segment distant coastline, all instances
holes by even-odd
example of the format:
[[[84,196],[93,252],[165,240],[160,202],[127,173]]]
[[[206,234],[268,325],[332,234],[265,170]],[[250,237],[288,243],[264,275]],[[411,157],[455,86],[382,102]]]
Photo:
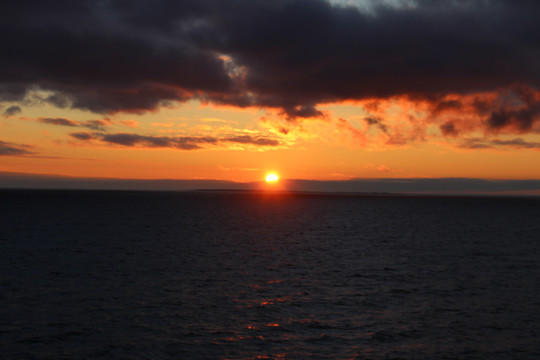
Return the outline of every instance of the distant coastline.
[[[353,195],[368,196],[417,196],[422,195],[511,196],[540,196],[540,179],[534,179],[523,180],[517,179],[504,179],[446,178],[373,178],[336,181],[289,179],[282,180],[279,188],[268,187],[264,182],[237,182],[222,180],[184,179],[132,179],[110,178],[85,178],[54,175],[20,173],[10,172],[0,172],[0,189],[102,190],[151,191],[203,191],[214,192],[218,191],[255,192],[282,192]]]

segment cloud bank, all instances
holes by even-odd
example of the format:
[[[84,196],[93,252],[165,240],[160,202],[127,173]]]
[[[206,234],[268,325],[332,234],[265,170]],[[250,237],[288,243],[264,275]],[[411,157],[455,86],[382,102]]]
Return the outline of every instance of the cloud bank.
[[[440,1],[434,0],[367,2],[365,7],[350,6],[344,1],[302,0],[221,0],[53,1],[24,0],[5,4],[0,15],[0,29],[4,35],[0,63],[0,99],[6,101],[22,100],[32,91],[43,90],[40,100],[63,108],[68,107],[102,113],[150,111],[174,101],[193,99],[242,107],[252,106],[277,108],[289,119],[322,116],[316,105],[347,100],[384,99],[399,96],[431,102],[433,114],[464,107],[459,97],[512,89],[506,101],[478,99],[474,113],[481,115],[483,126],[493,130],[511,128],[523,132],[531,131],[538,120],[540,104],[537,88],[540,81],[540,28],[537,24],[540,2],[524,0],[468,0]],[[450,119],[439,127],[445,135],[454,136],[465,130],[458,119]],[[384,130],[375,118],[368,118],[369,123]]]

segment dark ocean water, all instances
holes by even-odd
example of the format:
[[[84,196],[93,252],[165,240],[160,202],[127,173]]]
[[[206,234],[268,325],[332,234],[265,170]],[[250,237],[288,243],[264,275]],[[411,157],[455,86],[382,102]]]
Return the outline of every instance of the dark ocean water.
[[[167,193],[146,192],[52,191],[0,191],[0,350],[2,359],[456,359],[540,359],[540,199],[482,198],[381,197],[217,192]]]

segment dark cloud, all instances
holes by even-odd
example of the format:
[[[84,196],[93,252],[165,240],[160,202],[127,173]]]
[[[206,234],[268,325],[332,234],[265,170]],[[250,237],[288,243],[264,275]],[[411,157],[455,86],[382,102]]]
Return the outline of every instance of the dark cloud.
[[[76,127],[83,127],[88,128],[92,130],[99,131],[105,131],[106,126],[110,125],[110,121],[106,120],[90,120],[79,122],[73,120],[62,118],[40,118],[36,120],[42,123],[59,126]]]
[[[89,140],[98,139],[104,142],[112,144],[130,147],[169,148],[175,148],[183,150],[194,150],[201,149],[209,145],[216,145],[220,143],[235,143],[259,146],[276,146],[280,144],[278,140],[262,136],[240,135],[231,136],[220,138],[209,136],[196,137],[190,136],[178,136],[174,137],[160,136],[150,136],[128,133],[119,133],[111,134],[78,132],[69,134],[74,138],[85,141]]]
[[[369,126],[373,125],[375,126],[383,132],[388,134],[388,130],[385,124],[384,123],[382,118],[370,116],[371,117],[365,117],[364,120]]]
[[[78,122],[72,120],[61,118],[40,118],[36,121],[43,123],[52,125],[61,126],[75,127],[79,126]]]
[[[86,120],[88,121],[81,122],[79,126],[88,128],[92,130],[99,131],[105,131],[105,129],[110,123],[110,121],[100,120]]]
[[[136,134],[120,133],[114,134],[105,134],[100,136],[102,141],[114,144],[133,147],[134,146],[140,146],[154,148],[176,148],[184,150],[193,150],[200,149],[207,144],[215,144],[218,140],[212,137],[172,137],[150,136],[145,136]]]
[[[1,76],[0,77],[0,101],[20,101],[24,99],[26,93],[31,87],[31,85],[25,82],[17,83],[5,82]],[[0,64],[3,64],[2,58],[0,58]],[[0,75],[2,70],[0,68]],[[0,23],[0,28],[2,26]]]
[[[0,140],[0,156],[12,156],[29,155],[34,153],[28,150],[29,146],[25,145],[16,144],[8,142],[5,142]]]
[[[450,121],[448,121],[444,123],[439,127],[441,131],[444,136],[457,136],[458,134],[458,130],[457,130],[455,125],[454,122]]]
[[[540,142],[532,142],[526,141],[520,138],[516,138],[518,139],[506,140],[492,140],[492,144],[496,146],[502,146],[519,148],[530,149],[540,149]]]
[[[152,109],[165,101],[186,99],[199,92],[226,92],[229,85],[229,78],[223,71],[223,64],[210,49],[204,49],[189,40],[189,34],[199,21],[204,23],[203,12],[198,15],[193,12],[200,6],[194,1],[136,1],[132,3],[112,0],[107,2],[81,1],[75,6],[68,1],[58,1],[44,6],[38,1],[24,1],[24,7],[12,3],[3,10],[0,19],[2,33],[12,34],[4,39],[3,55],[0,61],[0,80],[18,85],[16,94],[7,92],[13,97],[21,99],[20,87],[28,89],[35,85],[56,93],[43,100],[63,107],[70,103],[72,107],[103,113],[118,111],[140,112]]]
[[[4,111],[4,116],[8,116],[7,117],[16,115],[22,113],[22,109],[18,106],[11,106]]]
[[[36,0],[5,3],[0,16],[0,30],[4,34],[0,64],[0,99],[12,101],[22,99],[27,90],[39,88],[52,92],[42,100],[59,107],[72,107],[100,113],[148,111],[171,101],[184,101],[191,98],[239,106],[265,106],[279,108],[288,118],[322,116],[315,104],[352,99],[381,98],[404,95],[414,98],[432,98],[447,94],[467,94],[490,91],[517,83],[537,87],[540,82],[539,61],[540,28],[537,23],[540,2],[500,0],[416,1],[412,7],[374,6],[374,12],[367,13],[351,6],[333,6],[324,0],[200,0],[76,1],[61,0],[46,4]],[[507,121],[515,121],[526,132],[537,113],[534,107],[532,113],[499,111],[492,114],[489,124],[494,128],[506,126]],[[460,107],[458,102],[440,103],[440,110]]]
[[[57,93],[50,95],[43,99],[44,101],[45,102],[55,106],[59,108],[66,108],[70,106],[71,102],[70,97],[61,93]]]
[[[460,146],[461,147],[469,149],[481,149],[502,148],[525,149],[535,149],[540,150],[540,142],[535,142],[527,141],[521,138],[517,138],[509,140],[494,139],[472,138],[473,139],[468,139],[462,142]]]
[[[299,105],[293,106],[287,105],[283,105],[283,113],[291,119],[302,118],[321,117],[324,115],[321,111],[317,110],[314,104],[308,105]]]
[[[276,146],[280,144],[278,140],[270,138],[262,137],[255,137],[248,135],[238,135],[236,136],[227,137],[222,141],[244,144],[249,144],[261,146]]]
[[[441,112],[451,110],[460,110],[464,107],[461,101],[454,99],[451,100],[444,100],[436,102],[436,107],[432,110],[432,114],[436,115],[440,113]]]
[[[236,61],[248,69],[245,80],[246,86],[258,96],[258,100],[265,103],[281,102],[310,103],[371,97],[387,97],[405,94],[418,97],[430,97],[438,94],[483,91],[517,82],[531,82],[537,85],[540,75],[531,56],[539,38],[539,32],[531,12],[539,9],[533,2],[516,4],[508,1],[452,1],[420,1],[414,9],[379,8],[376,16],[362,13],[351,7],[332,8],[322,1],[285,1],[269,2],[253,1],[244,5],[245,10],[240,17],[232,14],[223,18],[220,24],[228,41],[223,51],[231,53]],[[525,22],[517,21],[521,13]]]
[[[71,136],[76,139],[85,141],[94,139],[94,137],[92,134],[84,132],[78,132],[74,133],[70,133],[70,137]]]
[[[487,124],[492,130],[497,130],[509,127],[513,127],[519,132],[528,132],[532,127],[534,123],[539,121],[540,109],[540,100],[530,102],[517,107],[513,106],[509,106],[507,107],[501,106],[490,114],[487,120]]]

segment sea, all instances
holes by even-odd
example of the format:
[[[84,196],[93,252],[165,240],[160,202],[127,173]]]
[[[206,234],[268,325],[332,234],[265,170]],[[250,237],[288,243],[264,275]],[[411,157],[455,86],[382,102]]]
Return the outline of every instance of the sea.
[[[22,190],[0,190],[0,359],[491,359],[540,359],[540,198],[410,196],[221,191],[165,192]]]

